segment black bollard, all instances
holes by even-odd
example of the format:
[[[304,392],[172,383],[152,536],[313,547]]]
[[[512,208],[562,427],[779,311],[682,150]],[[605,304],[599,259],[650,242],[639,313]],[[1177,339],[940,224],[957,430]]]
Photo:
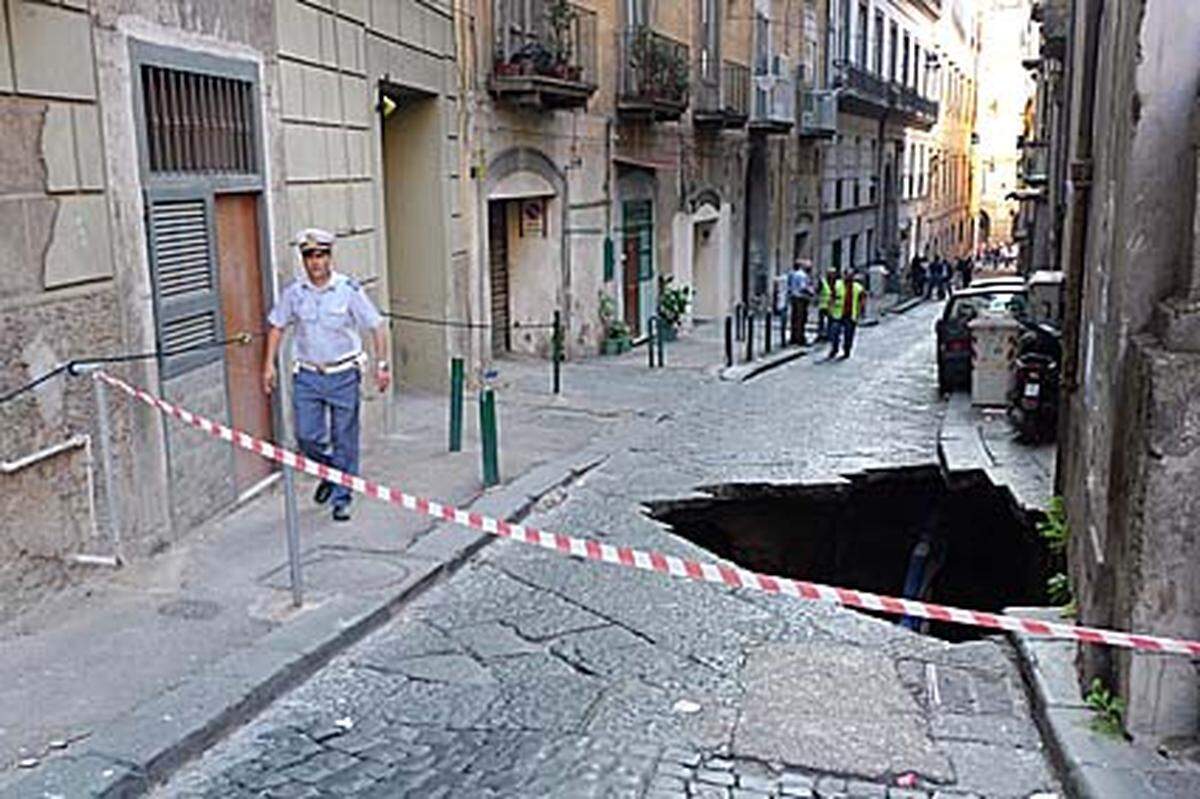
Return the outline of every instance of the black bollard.
[[[788,325],[790,313],[790,308],[787,305],[780,315],[780,334],[779,345],[781,351],[787,346],[788,330]]]
[[[725,364],[727,368],[733,366],[733,320],[731,316],[727,315],[724,320]]]
[[[754,326],[754,318],[752,313],[747,313],[746,318],[746,361],[751,363],[754,359],[754,354],[753,350],[754,342],[753,330]]]
[[[744,341],[745,319],[744,309],[742,303],[735,304],[734,312],[736,339],[739,342]]]
[[[655,368],[655,339],[658,319],[652,315],[647,321],[647,337],[646,342],[648,354],[648,365],[650,369]]]
[[[767,310],[765,315],[764,338],[764,355],[768,355],[772,352],[773,314],[771,310]]]
[[[561,365],[563,358],[563,335],[561,319],[561,311],[556,309],[553,318],[552,349],[552,391],[556,395],[561,394]]]

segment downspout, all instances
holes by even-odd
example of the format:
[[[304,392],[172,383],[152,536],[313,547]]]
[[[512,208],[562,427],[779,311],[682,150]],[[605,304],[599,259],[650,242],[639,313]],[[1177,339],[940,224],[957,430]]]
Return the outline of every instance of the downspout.
[[[1057,462],[1055,477],[1055,493],[1061,495],[1065,488],[1066,470],[1062,466],[1077,447],[1072,438],[1071,409],[1080,386],[1079,363],[1079,348],[1082,340],[1080,316],[1083,302],[1086,245],[1088,236],[1093,164],[1093,131],[1099,32],[1104,0],[1087,0],[1082,12],[1078,3],[1072,9],[1072,29],[1076,27],[1076,15],[1086,15],[1083,21],[1084,34],[1079,97],[1078,119],[1069,153],[1067,212],[1066,224],[1070,230],[1069,245],[1063,255],[1067,296],[1064,311],[1062,389],[1060,401]],[[1073,37],[1068,63],[1074,68],[1074,41]],[[1067,123],[1071,123],[1071,102],[1066,104]]]

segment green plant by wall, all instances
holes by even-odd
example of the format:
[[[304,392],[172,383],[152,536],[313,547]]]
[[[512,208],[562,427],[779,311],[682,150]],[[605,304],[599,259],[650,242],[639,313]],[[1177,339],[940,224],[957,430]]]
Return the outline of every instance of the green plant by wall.
[[[1063,498],[1057,496],[1052,498],[1043,518],[1037,525],[1037,530],[1041,537],[1046,541],[1047,547],[1052,554],[1059,554],[1064,553],[1069,542],[1070,536],[1070,531],[1066,515],[1065,504]]]
[[[1123,720],[1123,715],[1125,711],[1125,701],[1105,687],[1099,677],[1093,679],[1090,687],[1084,697],[1085,704],[1095,713],[1090,725],[1094,731],[1113,737],[1124,737]]]
[[[673,286],[673,276],[668,276],[661,280],[658,308],[658,314],[665,324],[677,328],[690,307],[692,293],[690,287],[684,286]]]
[[[1061,572],[1056,572],[1047,579],[1046,587],[1048,601],[1055,606],[1067,606],[1074,602],[1073,592],[1068,575]]]

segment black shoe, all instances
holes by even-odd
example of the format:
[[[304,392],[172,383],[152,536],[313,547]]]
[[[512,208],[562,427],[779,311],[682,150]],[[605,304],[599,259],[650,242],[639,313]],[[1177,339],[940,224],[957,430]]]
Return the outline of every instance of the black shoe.
[[[351,520],[351,516],[349,506],[344,505],[334,506],[332,513],[332,519],[337,522],[345,522]]]
[[[332,494],[334,487],[332,483],[322,480],[316,488],[313,498],[317,505],[323,505],[328,502]]]
[[[839,357],[843,360],[848,359],[850,356],[850,352],[845,352],[847,353],[844,353]]]

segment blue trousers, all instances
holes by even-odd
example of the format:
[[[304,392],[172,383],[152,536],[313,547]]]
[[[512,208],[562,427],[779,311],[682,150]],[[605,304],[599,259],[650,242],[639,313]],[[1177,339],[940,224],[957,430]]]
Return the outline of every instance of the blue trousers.
[[[830,321],[830,335],[831,347],[829,357],[835,357],[844,338],[844,356],[849,357],[853,345],[858,321],[847,319],[835,319]]]
[[[360,422],[359,405],[361,374],[356,368],[327,376],[301,368],[294,377],[293,404],[295,431],[298,446],[304,456],[319,463],[356,475],[359,471],[360,443]],[[331,501],[334,507],[344,507],[350,505],[351,493],[345,486],[334,485]]]

